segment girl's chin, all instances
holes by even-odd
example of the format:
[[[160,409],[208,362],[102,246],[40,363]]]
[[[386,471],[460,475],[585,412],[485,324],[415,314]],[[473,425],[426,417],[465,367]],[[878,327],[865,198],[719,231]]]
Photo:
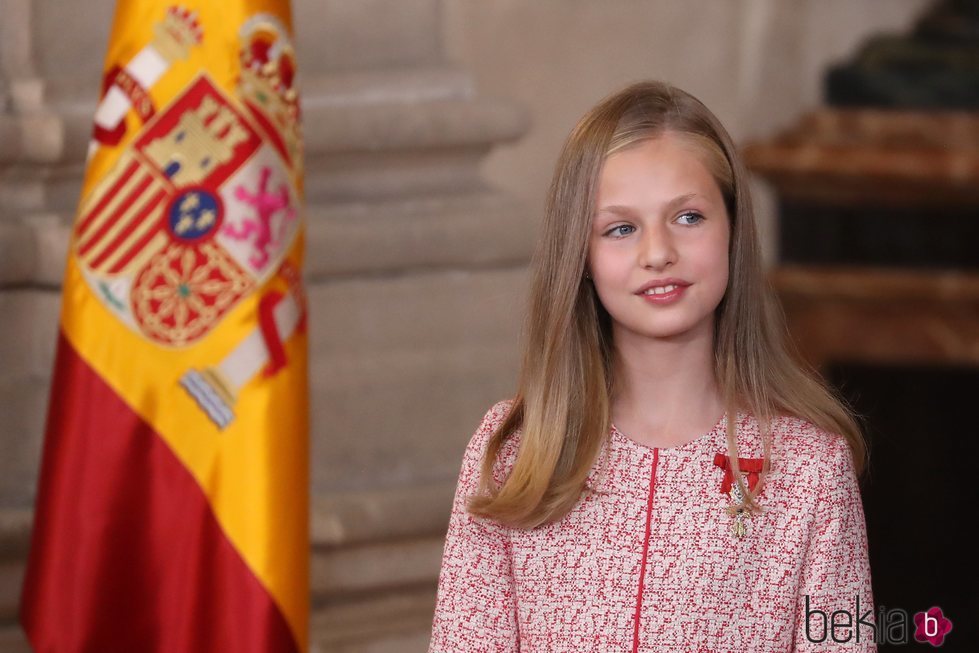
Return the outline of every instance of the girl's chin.
[[[710,332],[709,328],[698,328],[705,326],[709,327],[715,313],[712,312],[697,319],[691,319],[689,315],[676,314],[671,316],[660,315],[651,320],[647,314],[644,318],[621,320],[617,319],[612,313],[613,331],[626,331],[633,337],[637,336],[658,339],[674,339],[681,336],[691,335],[696,331]]]

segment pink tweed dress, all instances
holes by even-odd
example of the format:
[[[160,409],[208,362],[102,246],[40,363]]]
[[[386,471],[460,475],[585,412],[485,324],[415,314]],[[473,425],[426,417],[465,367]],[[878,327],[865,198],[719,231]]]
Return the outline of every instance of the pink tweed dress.
[[[874,611],[864,513],[849,450],[844,439],[798,418],[783,415],[773,422],[773,469],[758,499],[766,511],[743,520],[747,531],[738,538],[732,530],[737,517],[729,513],[731,478],[726,466],[725,415],[709,432],[680,447],[654,448],[636,443],[613,426],[576,506],[562,520],[530,530],[514,529],[468,514],[464,499],[477,491],[480,463],[491,433],[509,411],[512,400],[498,402],[487,412],[465,452],[443,554],[429,653],[519,652],[523,653],[745,651],[774,652],[824,650],[876,651],[873,636]],[[753,488],[758,476],[750,471],[763,454],[757,423],[750,414],[738,413],[741,471]],[[502,482],[515,459],[520,431],[504,445],[493,473]]]

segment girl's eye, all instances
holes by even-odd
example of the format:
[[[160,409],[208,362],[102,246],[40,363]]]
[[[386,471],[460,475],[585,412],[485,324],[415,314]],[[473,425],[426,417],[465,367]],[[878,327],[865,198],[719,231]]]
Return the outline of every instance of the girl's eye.
[[[630,224],[614,226],[605,233],[606,236],[611,235],[621,237],[633,232],[635,228]],[[691,211],[680,215],[678,219],[688,218],[692,218],[694,221],[685,223],[686,226],[696,226],[706,219],[698,212]],[[632,230],[627,232],[622,232],[623,229]]]
[[[607,231],[605,235],[615,234],[620,236],[627,235],[618,230],[625,229],[635,229],[630,225],[620,225],[615,227],[614,227]]]

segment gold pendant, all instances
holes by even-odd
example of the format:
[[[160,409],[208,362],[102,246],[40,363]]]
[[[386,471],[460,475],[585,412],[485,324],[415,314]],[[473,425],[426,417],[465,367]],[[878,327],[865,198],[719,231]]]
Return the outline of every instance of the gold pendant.
[[[737,483],[733,483],[730,492],[730,496],[732,500],[732,505],[727,508],[728,513],[735,519],[732,525],[732,534],[739,539],[745,536],[749,530],[745,520],[750,516],[750,512],[741,506],[743,498]]]
[[[732,528],[732,532],[735,537],[741,538],[747,534],[747,526],[744,519],[746,513],[742,510],[736,515]]]

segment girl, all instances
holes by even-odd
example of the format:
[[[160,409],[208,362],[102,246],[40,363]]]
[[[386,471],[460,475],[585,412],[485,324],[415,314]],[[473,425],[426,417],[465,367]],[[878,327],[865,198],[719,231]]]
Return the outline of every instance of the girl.
[[[490,407],[465,453],[443,555],[430,653],[600,651],[809,651],[832,647],[875,652],[872,596],[864,517],[857,479],[867,454],[858,426],[840,399],[789,351],[783,317],[763,271],[744,166],[725,128],[698,99],[665,83],[637,83],[607,98],[585,115],[569,136],[558,161],[533,262],[526,344],[516,397]]]

